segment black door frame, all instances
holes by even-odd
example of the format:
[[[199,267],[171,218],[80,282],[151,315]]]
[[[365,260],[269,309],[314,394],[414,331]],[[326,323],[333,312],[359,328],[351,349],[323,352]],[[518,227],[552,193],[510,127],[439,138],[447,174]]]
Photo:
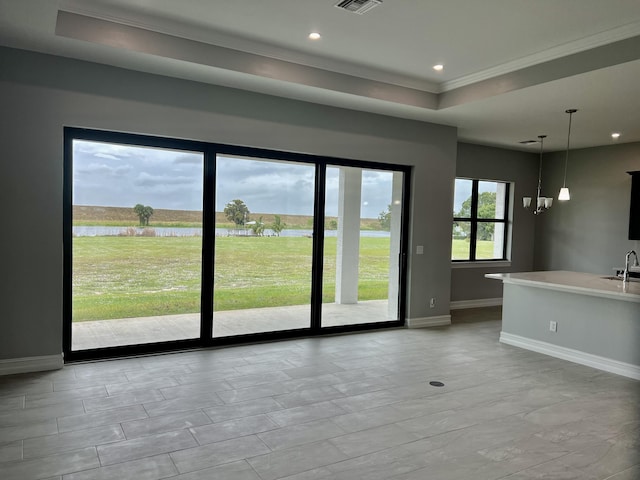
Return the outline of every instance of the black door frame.
[[[348,332],[401,326],[405,324],[406,308],[407,263],[410,185],[411,166],[395,165],[257,148],[153,136],[70,127],[64,127],[63,242],[63,349],[65,362],[137,355],[216,346]],[[82,140],[169,149],[204,153],[203,196],[203,238],[202,245],[200,334],[199,338],[72,351],[72,240],[73,140]],[[214,265],[215,245],[215,201],[216,159],[217,155],[226,155],[290,161],[315,165],[315,190],[312,259],[311,314],[308,328],[213,338]],[[382,322],[326,327],[321,327],[324,238],[325,183],[327,166],[343,166],[367,169],[397,171],[403,173],[402,216],[399,262],[398,319]]]

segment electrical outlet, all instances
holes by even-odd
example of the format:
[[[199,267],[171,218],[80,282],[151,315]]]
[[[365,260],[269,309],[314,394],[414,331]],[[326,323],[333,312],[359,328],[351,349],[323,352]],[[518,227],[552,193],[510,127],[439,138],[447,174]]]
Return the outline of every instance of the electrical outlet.
[[[550,331],[553,332],[557,332],[557,322],[555,321],[550,321],[549,328]]]
[[[432,308],[436,307],[435,306],[435,304],[436,300],[435,297],[434,297],[430,299],[429,307]]]

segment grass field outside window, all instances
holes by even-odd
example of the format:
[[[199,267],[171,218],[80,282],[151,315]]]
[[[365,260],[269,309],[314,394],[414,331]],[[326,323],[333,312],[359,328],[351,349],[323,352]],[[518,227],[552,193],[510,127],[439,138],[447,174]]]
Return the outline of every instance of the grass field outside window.
[[[201,237],[140,237],[94,236],[73,238],[73,322],[190,313],[198,313],[200,308],[201,262]],[[214,311],[309,304],[309,269],[312,239],[304,237],[216,237],[216,253],[219,263],[215,271],[216,296]],[[388,294],[389,238],[361,237],[359,292],[359,300],[386,299]],[[335,270],[326,272],[325,278],[335,278],[336,237],[328,237],[325,246],[325,265]],[[323,286],[323,302],[333,302],[334,283],[326,282]]]
[[[452,239],[452,260],[468,260],[469,256],[468,254],[469,250],[469,239]],[[487,258],[492,255],[494,247],[494,241],[484,241],[478,240],[476,244],[476,251],[479,258]]]

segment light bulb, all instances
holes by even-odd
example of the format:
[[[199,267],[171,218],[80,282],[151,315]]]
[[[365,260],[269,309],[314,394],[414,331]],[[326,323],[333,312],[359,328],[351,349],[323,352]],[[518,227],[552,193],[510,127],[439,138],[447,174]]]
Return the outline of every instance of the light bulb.
[[[566,187],[562,187],[560,190],[558,197],[558,200],[561,201],[565,201],[570,200],[570,196],[569,189]]]

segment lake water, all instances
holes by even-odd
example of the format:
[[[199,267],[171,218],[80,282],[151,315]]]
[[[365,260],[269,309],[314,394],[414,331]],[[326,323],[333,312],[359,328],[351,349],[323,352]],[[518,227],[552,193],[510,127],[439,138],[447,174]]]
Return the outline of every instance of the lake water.
[[[130,227],[114,227],[92,226],[73,226],[73,235],[78,237],[97,236],[116,236],[123,235]],[[148,227],[154,229],[156,237],[193,236],[202,236],[202,228],[153,227]],[[312,234],[312,230],[284,229],[279,236],[288,237],[310,237]],[[390,233],[386,231],[361,230],[360,235],[363,237],[389,237]],[[236,231],[223,228],[215,228],[216,236],[228,236]],[[332,230],[325,230],[325,237],[335,237],[338,231]],[[269,236],[274,235],[272,230],[266,229],[264,235]],[[143,229],[135,227],[137,234],[142,234]],[[241,230],[241,234],[245,231]]]

